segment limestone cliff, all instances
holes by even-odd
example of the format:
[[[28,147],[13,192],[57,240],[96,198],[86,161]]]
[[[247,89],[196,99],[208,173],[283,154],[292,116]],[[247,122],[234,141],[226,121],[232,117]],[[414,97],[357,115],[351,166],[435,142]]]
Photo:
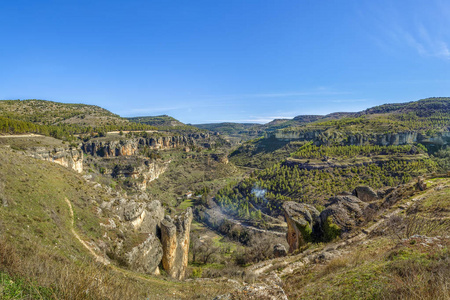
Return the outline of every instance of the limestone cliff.
[[[210,146],[209,134],[203,133],[199,133],[197,134],[191,134],[179,136],[155,136],[144,138],[143,137],[137,138],[124,138],[117,140],[98,139],[83,143],[82,150],[86,153],[95,156],[105,157],[126,156],[134,155],[138,154],[138,149],[141,147],[146,147],[149,149],[160,150],[184,147],[201,146],[207,147]]]
[[[79,173],[83,172],[83,155],[82,151],[78,149],[58,147],[56,148],[38,147],[34,147],[25,151],[26,154],[34,158],[40,159],[56,163],[68,168],[72,169]]]
[[[185,212],[173,218],[164,215],[164,209],[158,200],[149,201],[148,196],[143,193],[130,198],[122,194],[108,201],[104,201],[100,206],[99,213],[109,217],[108,224],[99,224],[105,231],[103,238],[104,244],[109,243],[104,250],[110,257],[126,264],[130,269],[150,274],[159,274],[159,266],[162,262],[163,267],[171,277],[181,280],[184,279],[188,258],[190,235],[190,228],[193,217],[192,209],[188,208]],[[114,239],[109,238],[110,234]]]
[[[311,141],[318,145],[329,145],[333,144],[350,145],[361,145],[370,144],[383,146],[392,145],[401,145],[417,143],[427,144],[444,145],[450,144],[450,132],[438,132],[429,136],[420,132],[414,131],[409,131],[394,133],[376,133],[372,132],[358,133],[352,133],[336,131],[332,131],[323,129],[317,129],[319,130],[299,131],[282,130],[278,131],[273,134],[276,139],[290,141],[290,140]]]
[[[185,212],[180,215],[175,217],[173,220],[167,216],[165,218],[161,223],[161,237],[163,252],[162,263],[164,268],[171,277],[181,280],[184,279],[186,269],[188,262],[189,240],[190,227],[193,217],[192,209],[188,208]]]
[[[139,160],[135,159],[133,163],[128,163],[121,161],[122,164],[116,164],[111,173],[111,177],[122,178],[131,178],[138,180],[134,183],[137,189],[143,191],[147,188],[147,184],[159,178],[167,169],[171,161],[149,160]]]
[[[160,262],[163,255],[163,252],[161,244],[158,238],[153,234],[149,234],[146,240],[142,243],[132,249],[132,250],[125,254],[126,260],[129,267],[134,270],[140,272],[157,275],[160,274],[158,266]]]

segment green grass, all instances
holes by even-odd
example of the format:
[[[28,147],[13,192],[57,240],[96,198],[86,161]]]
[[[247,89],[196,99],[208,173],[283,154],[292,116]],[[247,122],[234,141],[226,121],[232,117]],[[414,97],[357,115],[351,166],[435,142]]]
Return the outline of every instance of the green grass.
[[[336,258],[324,265],[314,265],[286,278],[285,288],[289,298],[295,299],[300,297],[304,299],[412,299],[446,299],[445,295],[450,292],[445,286],[445,276],[450,275],[449,254],[447,247],[448,239],[444,244],[444,249],[434,244],[427,247],[420,246],[420,242],[414,243],[407,242],[397,245],[393,244],[387,239],[377,239],[352,249],[352,252],[342,257]]]
[[[6,206],[0,206],[0,273],[9,275],[14,283],[7,281],[3,286],[4,298],[15,293],[32,293],[36,289],[51,293],[51,299],[145,299],[149,297],[157,297],[161,299],[190,299],[196,295],[201,299],[226,292],[225,284],[209,283],[204,285],[186,282],[175,282],[163,276],[158,277],[139,274],[114,267],[105,267],[95,262],[91,255],[71,233],[71,221],[68,206],[64,199],[68,199],[72,202],[75,216],[75,229],[84,241],[97,241],[105,233],[98,223],[107,221],[97,216],[96,203],[103,201],[104,192],[86,184],[80,175],[53,163],[37,160],[3,148],[0,152],[0,199]],[[132,238],[128,241],[132,243],[136,239]],[[41,299],[37,296],[32,296],[33,299]],[[86,290],[90,291],[88,297]]]
[[[177,207],[181,210],[185,210],[190,207],[192,207],[194,203],[193,204],[193,199],[187,199],[185,200]]]
[[[51,296],[54,294],[52,289],[47,287],[39,286],[32,283],[28,282],[21,278],[14,278],[5,273],[0,272],[0,298],[5,300],[12,299],[55,299]]]

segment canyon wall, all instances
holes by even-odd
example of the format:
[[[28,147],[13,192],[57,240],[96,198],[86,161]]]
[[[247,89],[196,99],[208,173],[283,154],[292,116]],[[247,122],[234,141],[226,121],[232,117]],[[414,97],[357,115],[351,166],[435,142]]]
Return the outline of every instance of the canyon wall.
[[[161,150],[185,147],[199,146],[206,147],[210,147],[209,134],[205,133],[199,133],[197,134],[191,134],[179,136],[169,136],[149,137],[145,138],[141,137],[137,138],[126,138],[118,140],[113,140],[111,141],[99,139],[100,140],[94,140],[83,143],[82,150],[86,153],[95,156],[105,157],[126,156],[137,155],[139,147],[146,147],[152,150]]]
[[[83,155],[82,151],[78,149],[58,147],[58,148],[35,147],[29,149],[25,151],[25,154],[34,158],[48,161],[56,163],[63,166],[74,170],[80,174],[83,170]]]
[[[274,133],[274,137],[280,140],[291,141],[289,140],[312,141],[317,145],[329,145],[337,143],[343,145],[361,145],[370,144],[383,146],[392,145],[401,145],[417,143],[427,144],[442,145],[450,144],[450,132],[439,132],[427,135],[414,131],[410,131],[394,133],[348,133],[336,131],[331,132],[326,130],[298,131],[292,131],[282,130]]]

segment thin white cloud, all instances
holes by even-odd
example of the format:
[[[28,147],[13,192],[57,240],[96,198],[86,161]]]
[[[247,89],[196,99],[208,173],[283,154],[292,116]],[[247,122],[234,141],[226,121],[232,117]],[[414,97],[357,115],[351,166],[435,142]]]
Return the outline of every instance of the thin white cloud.
[[[367,28],[367,32],[368,37],[373,43],[384,51],[393,52],[401,52],[408,48],[413,50],[421,56],[428,57],[434,57],[446,60],[450,60],[450,35],[448,31],[450,27],[450,18],[449,20],[450,6],[442,1],[431,1],[425,8],[417,4],[412,4],[408,14],[404,14],[404,8],[394,2],[391,5],[381,6],[374,4],[365,11],[371,11],[370,15],[364,14],[360,12],[360,17],[370,21],[371,26]]]

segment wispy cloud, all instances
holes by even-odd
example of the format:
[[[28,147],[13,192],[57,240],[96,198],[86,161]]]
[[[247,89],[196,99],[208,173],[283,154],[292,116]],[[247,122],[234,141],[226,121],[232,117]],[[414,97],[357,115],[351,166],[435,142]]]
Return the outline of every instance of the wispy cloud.
[[[450,60],[450,36],[448,32],[450,25],[449,13],[450,7],[447,3],[436,1],[431,1],[424,6],[417,4],[408,8],[408,13],[404,13],[405,8],[394,3],[384,6],[370,6],[371,15],[360,16],[371,20],[370,24],[375,26],[368,27],[368,36],[376,45],[385,51],[392,52],[404,51],[405,47],[411,49],[421,56],[426,57],[434,57],[446,60]]]

